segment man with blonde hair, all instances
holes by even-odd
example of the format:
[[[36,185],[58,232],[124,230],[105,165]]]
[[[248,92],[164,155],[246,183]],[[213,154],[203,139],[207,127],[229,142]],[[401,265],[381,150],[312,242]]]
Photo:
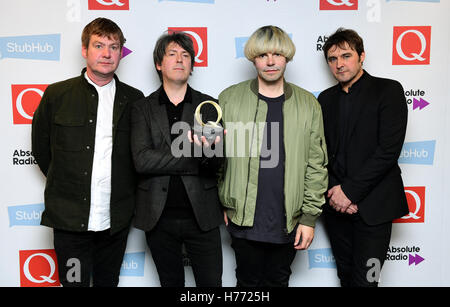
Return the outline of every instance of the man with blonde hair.
[[[295,55],[295,46],[287,34],[281,29],[275,26],[265,26],[258,29],[249,39],[245,47],[245,55],[255,66],[258,78],[239,83],[224,90],[219,96],[219,102],[222,108],[224,125],[228,132],[225,137],[226,161],[222,178],[219,184],[219,196],[225,208],[227,226],[232,238],[232,246],[235,252],[237,286],[261,287],[288,286],[291,271],[290,267],[297,251],[307,249],[313,240],[315,222],[320,215],[327,186],[327,158],[320,105],[312,94],[301,88],[284,80],[284,74],[287,64]],[[242,134],[236,127],[246,127],[246,132],[243,137],[235,139],[235,132]],[[237,157],[232,150],[237,149],[246,154]]]

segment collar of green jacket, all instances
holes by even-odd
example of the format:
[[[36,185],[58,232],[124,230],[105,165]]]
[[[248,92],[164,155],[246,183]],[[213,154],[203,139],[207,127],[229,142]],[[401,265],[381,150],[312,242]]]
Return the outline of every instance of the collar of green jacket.
[[[292,96],[293,90],[292,88],[287,81],[283,78],[283,82],[285,98],[287,100]],[[250,87],[253,93],[257,96],[258,96],[259,90],[258,79],[256,78],[251,81]]]

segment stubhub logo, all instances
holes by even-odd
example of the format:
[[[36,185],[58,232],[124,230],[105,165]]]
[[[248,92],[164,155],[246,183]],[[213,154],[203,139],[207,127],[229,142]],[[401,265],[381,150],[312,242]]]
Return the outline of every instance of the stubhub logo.
[[[404,143],[398,162],[406,164],[415,164],[432,165],[434,161],[434,156],[436,141],[432,140],[433,141],[412,142]]]
[[[45,207],[43,202],[39,204],[35,204],[14,206],[9,206],[8,209],[9,220],[10,222],[10,227],[17,226],[39,226],[41,221],[42,213]]]
[[[316,268],[336,268],[336,263],[331,248],[324,248],[322,249],[316,249],[308,250],[309,268],[309,269]]]
[[[0,37],[0,59],[9,58],[29,59],[40,60],[59,61],[60,57],[60,48],[61,34],[50,34],[48,35],[18,36],[10,37]]]
[[[145,252],[138,252],[134,253],[126,253],[124,256],[120,272],[120,276],[144,276],[145,254]]]

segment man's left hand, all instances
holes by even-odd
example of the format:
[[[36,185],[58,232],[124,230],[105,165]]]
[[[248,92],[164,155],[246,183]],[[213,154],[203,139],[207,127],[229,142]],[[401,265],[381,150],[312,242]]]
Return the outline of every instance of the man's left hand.
[[[350,199],[347,198],[340,185],[336,185],[329,190],[326,197],[330,198],[329,202],[330,204],[336,211],[344,213],[352,203]]]
[[[304,250],[308,249],[313,240],[314,236],[314,228],[309,226],[303,225],[300,224],[297,229],[296,235],[294,243],[294,248],[298,250]]]

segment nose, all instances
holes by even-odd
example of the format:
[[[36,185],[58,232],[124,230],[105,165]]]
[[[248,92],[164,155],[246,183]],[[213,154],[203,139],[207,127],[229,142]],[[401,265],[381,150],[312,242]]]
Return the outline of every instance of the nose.
[[[272,54],[268,54],[267,59],[267,65],[270,66],[274,65],[274,61],[273,56]]]
[[[179,53],[178,52],[176,56],[176,60],[178,63],[182,62],[182,55]]]
[[[336,64],[338,69],[342,67],[343,67],[344,63],[344,60],[342,58],[338,57],[337,56]]]
[[[102,56],[106,58],[110,58],[111,56],[111,52],[109,48],[104,48],[102,54]]]

